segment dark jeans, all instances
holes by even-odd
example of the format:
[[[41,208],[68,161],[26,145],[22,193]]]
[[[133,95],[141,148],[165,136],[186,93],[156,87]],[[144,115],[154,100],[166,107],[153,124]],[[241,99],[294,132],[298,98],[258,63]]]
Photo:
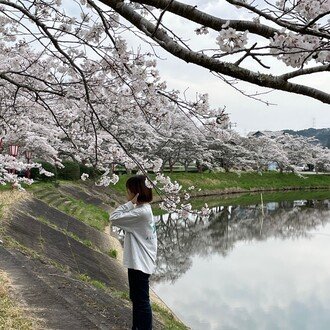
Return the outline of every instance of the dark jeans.
[[[128,269],[128,276],[130,292],[130,298],[132,302],[133,306],[133,323],[132,330],[152,330],[152,313],[149,296],[149,279],[150,275],[138,270]]]

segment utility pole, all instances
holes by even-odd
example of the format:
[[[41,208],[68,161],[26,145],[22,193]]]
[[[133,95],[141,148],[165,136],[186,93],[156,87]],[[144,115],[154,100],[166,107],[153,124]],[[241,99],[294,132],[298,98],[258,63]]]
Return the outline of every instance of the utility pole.
[[[234,123],[230,122],[229,121],[228,128],[231,129],[234,127],[237,127],[237,123],[235,121]]]

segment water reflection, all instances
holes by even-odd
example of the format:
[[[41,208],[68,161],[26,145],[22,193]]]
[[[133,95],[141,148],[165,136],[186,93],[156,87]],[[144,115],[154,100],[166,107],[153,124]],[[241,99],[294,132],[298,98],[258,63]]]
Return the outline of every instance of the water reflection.
[[[325,225],[329,221],[330,200],[321,201],[311,200],[300,200],[298,201],[285,201],[245,206],[220,206],[212,209],[212,213],[208,219],[192,216],[188,219],[177,219],[176,214],[165,215],[157,217],[158,222],[158,248],[159,254],[157,271],[154,278],[155,281],[169,280],[173,282],[192,266],[191,258],[195,255],[204,256],[217,253],[225,257],[232,250],[237,242],[244,241],[263,240],[273,237],[284,239],[288,238],[309,237],[309,231],[320,225]]]
[[[158,225],[159,248],[158,267],[154,279],[154,289],[175,312],[194,329],[329,329],[330,319],[330,226],[330,200],[300,200],[275,202],[248,206],[220,206],[214,209],[209,219],[192,218],[187,220],[176,220],[175,215],[159,217]]]

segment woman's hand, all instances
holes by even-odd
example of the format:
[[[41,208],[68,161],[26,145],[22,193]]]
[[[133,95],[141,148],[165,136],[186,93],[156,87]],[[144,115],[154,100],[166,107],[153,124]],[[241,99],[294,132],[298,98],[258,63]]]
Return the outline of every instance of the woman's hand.
[[[139,194],[138,192],[131,200],[131,201],[133,204],[137,204],[137,201]]]

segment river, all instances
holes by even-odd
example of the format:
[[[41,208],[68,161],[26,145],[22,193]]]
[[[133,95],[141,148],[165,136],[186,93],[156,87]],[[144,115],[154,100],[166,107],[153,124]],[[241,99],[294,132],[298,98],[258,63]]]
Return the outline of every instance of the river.
[[[309,329],[313,330],[330,329],[330,191],[328,199],[314,199],[308,193],[308,199],[290,200],[280,200],[255,203],[251,205],[222,205],[219,198],[219,205],[213,208],[210,218],[202,219],[192,216],[187,220],[177,219],[175,214],[158,217],[158,245],[159,253],[157,270],[153,277],[152,286],[154,290],[185,324],[195,330],[254,329]]]

